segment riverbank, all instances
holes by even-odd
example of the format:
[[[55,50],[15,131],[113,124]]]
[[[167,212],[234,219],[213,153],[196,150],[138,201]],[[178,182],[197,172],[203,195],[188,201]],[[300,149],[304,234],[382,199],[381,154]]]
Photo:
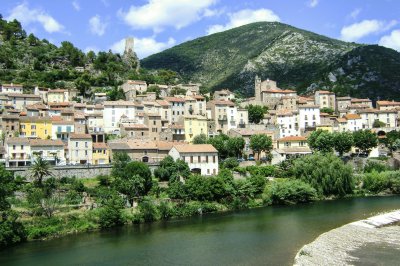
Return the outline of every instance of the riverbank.
[[[400,254],[400,227],[398,224],[400,221],[400,209],[389,213],[379,215],[363,220],[351,223],[330,231],[321,235],[311,243],[303,246],[297,254],[294,261],[294,265],[347,265],[356,263],[358,261],[362,261],[363,258],[355,256],[355,254],[363,254],[360,250],[373,244],[385,245],[393,250],[392,252],[398,251]]]

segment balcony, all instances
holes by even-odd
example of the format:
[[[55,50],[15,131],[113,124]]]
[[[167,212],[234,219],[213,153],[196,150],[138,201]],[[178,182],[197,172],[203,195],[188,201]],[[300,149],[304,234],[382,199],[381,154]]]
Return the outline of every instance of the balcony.
[[[218,121],[227,121],[227,116],[225,115],[221,116],[218,118]]]

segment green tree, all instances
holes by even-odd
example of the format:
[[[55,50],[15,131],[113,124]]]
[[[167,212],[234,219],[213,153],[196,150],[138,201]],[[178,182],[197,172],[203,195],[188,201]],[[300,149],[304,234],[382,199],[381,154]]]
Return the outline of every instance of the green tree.
[[[344,156],[342,155],[346,152],[349,152],[354,144],[353,136],[352,133],[348,132],[337,132],[333,134],[333,145],[334,149],[338,152],[340,156]]]
[[[294,178],[299,179],[309,184],[317,190],[320,195],[329,196],[335,195],[339,196],[343,196],[347,194],[351,194],[353,190],[354,184],[352,169],[349,165],[347,165],[338,157],[331,153],[326,153],[324,154],[314,154],[305,156],[294,160],[288,174]]]
[[[124,168],[123,174],[118,176],[114,176],[115,180],[114,179],[114,184],[117,190],[121,193],[125,195],[131,200],[133,200],[133,197],[141,197],[146,195],[150,190],[152,186],[152,175],[148,165],[142,162],[138,162],[134,161],[135,162],[129,162]]]
[[[320,112],[323,113],[327,113],[331,115],[335,112],[334,111],[333,109],[328,107],[325,107],[321,109]]]
[[[359,130],[354,132],[353,133],[354,145],[361,150],[361,152],[369,154],[372,149],[378,146],[378,139],[375,133],[374,133],[369,130]]]
[[[334,144],[333,135],[327,131],[319,130],[315,131],[313,131],[310,135],[307,140],[308,143],[310,148],[316,151],[325,152],[330,152],[333,150]]]
[[[101,228],[107,228],[119,225],[121,225],[124,223],[123,214],[124,202],[122,198],[115,192],[111,192],[109,196],[104,200],[99,212],[99,223]]]
[[[125,152],[115,152],[113,155],[112,166],[111,175],[114,177],[125,177],[126,175],[125,169],[127,165],[131,160],[131,159],[127,153]]]
[[[188,195],[192,200],[207,201],[212,200],[213,196],[211,190],[209,179],[205,177],[198,175],[193,175],[186,181],[185,185]]]
[[[198,134],[200,135],[196,135],[193,139],[193,144],[206,144],[207,142],[207,136],[204,134]]]
[[[173,88],[172,88],[169,94],[171,95],[169,96],[180,95],[186,95],[186,92],[188,92],[184,89],[180,87],[175,87]]]
[[[264,118],[264,114],[266,114],[268,110],[268,108],[264,106],[250,104],[250,105],[247,106],[248,111],[249,121],[251,123],[259,124],[262,120]]]
[[[373,126],[372,124],[373,128],[378,128],[385,127],[386,124],[383,122],[377,119],[375,121],[374,119]]]
[[[156,98],[159,99],[160,99],[160,97],[161,89],[157,86],[153,86],[155,85],[151,86],[148,87],[146,92],[148,93],[149,92],[155,92],[156,94]]]
[[[185,179],[189,177],[190,175],[190,169],[186,162],[183,162],[185,161],[179,159],[175,161],[174,160],[171,156],[167,156],[160,162],[160,166],[155,170],[154,175],[162,181],[168,181],[173,182],[177,180],[181,177]]]
[[[317,193],[315,189],[307,183],[300,180],[292,180],[288,179],[290,180],[285,180],[277,182],[273,182],[271,186],[266,190],[266,196],[270,199],[272,204],[287,204],[304,203],[312,201],[317,198]]]
[[[264,134],[255,134],[257,135],[252,135],[250,139],[250,147],[253,151],[253,152],[257,153],[257,158],[260,159],[260,156],[261,152],[264,152],[268,154],[272,148],[272,138]]]
[[[245,141],[243,137],[230,137],[227,142],[227,148],[229,152],[230,155],[237,157],[241,157],[242,155],[243,150],[245,146]]]
[[[41,156],[38,156],[34,162],[31,168],[31,174],[38,186],[42,187],[43,178],[51,175],[50,166],[48,162],[44,160],[43,159]]]
[[[208,139],[207,143],[213,145],[218,151],[218,156],[223,159],[227,157],[229,153],[227,142],[229,138],[228,136],[224,134],[221,134],[214,137]]]
[[[399,149],[400,147],[400,131],[392,130],[386,134],[386,137],[382,139],[382,141],[384,144],[389,150],[392,155],[394,150],[395,151]]]
[[[14,211],[11,210],[11,206],[8,200],[9,197],[11,197],[16,189],[16,185],[13,176],[11,172],[5,170],[4,166],[0,166],[0,248],[20,242],[26,240],[26,232],[21,222],[18,221],[18,214]]]

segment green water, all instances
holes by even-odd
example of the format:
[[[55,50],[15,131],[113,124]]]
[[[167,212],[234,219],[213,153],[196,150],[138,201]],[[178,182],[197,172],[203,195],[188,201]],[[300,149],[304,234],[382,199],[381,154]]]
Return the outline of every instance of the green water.
[[[379,197],[374,198],[359,198],[285,207],[269,207],[233,213],[213,215],[139,226],[130,226],[102,232],[86,233],[48,241],[26,243],[0,252],[0,265],[136,265],[291,265],[295,255],[302,246],[310,242],[322,233],[350,222],[371,216],[384,211],[388,211],[400,208],[400,197]]]

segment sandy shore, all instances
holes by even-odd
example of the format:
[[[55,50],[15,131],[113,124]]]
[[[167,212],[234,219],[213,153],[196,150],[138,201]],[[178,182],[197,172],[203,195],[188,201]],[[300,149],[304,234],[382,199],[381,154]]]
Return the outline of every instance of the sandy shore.
[[[400,210],[390,212],[363,220],[351,223],[330,231],[321,235],[311,243],[302,247],[295,257],[294,265],[351,265],[359,259],[350,254],[368,244],[372,243],[386,245],[393,247],[400,250],[400,227],[398,223],[400,220]]]

